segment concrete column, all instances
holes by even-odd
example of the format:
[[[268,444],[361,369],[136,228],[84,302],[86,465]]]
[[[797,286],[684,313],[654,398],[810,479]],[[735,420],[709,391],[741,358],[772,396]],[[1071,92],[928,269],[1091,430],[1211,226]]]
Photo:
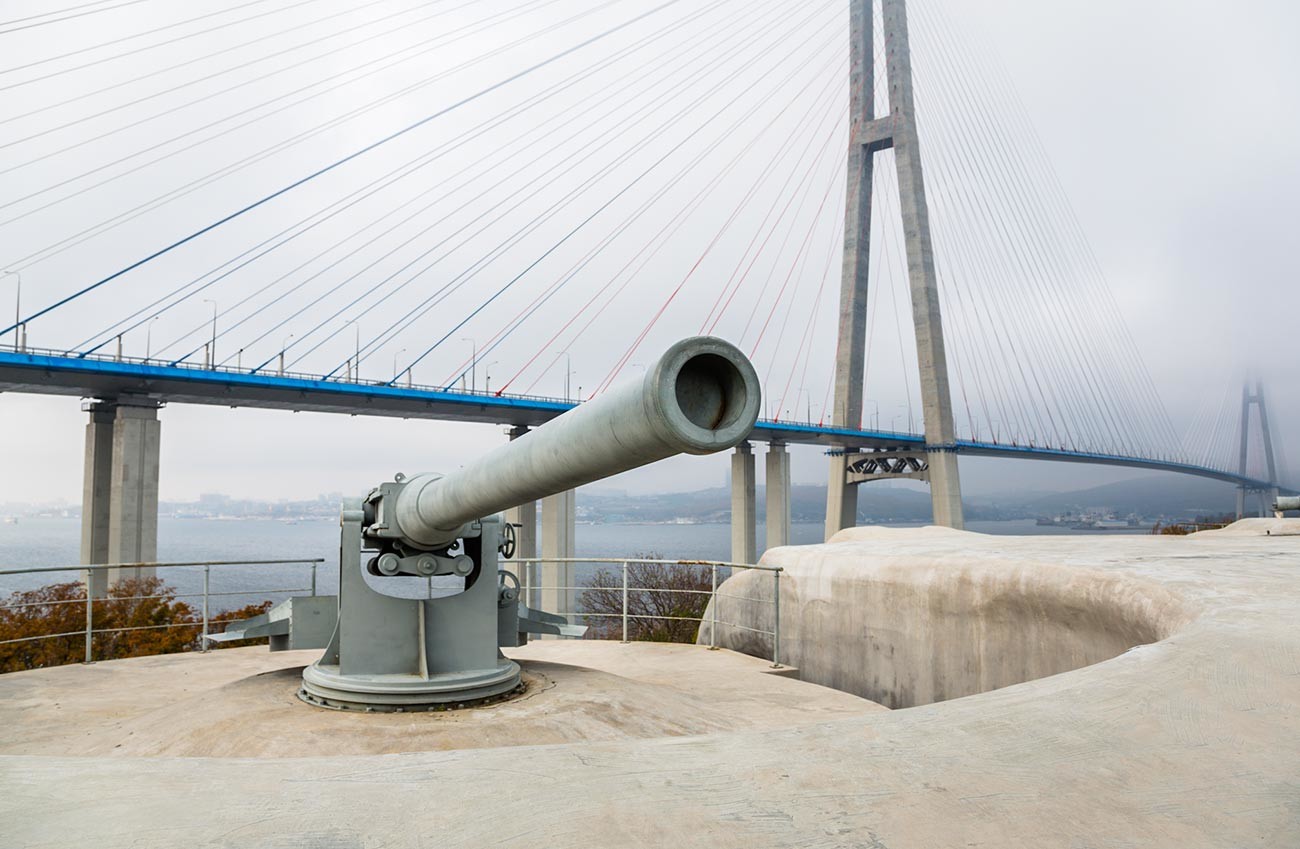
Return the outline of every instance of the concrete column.
[[[109,562],[110,499],[112,464],[113,432],[116,409],[113,405],[93,400],[83,405],[83,410],[90,414],[86,429],[82,509],[81,562],[85,564],[99,564]],[[108,573],[100,570],[90,574],[91,595],[102,598],[107,593]]]
[[[756,561],[756,479],[755,460],[749,442],[742,442],[736,448],[731,458],[731,562],[750,564]]]
[[[788,545],[790,540],[791,511],[790,500],[790,457],[786,445],[779,443],[770,443],[766,456],[765,509],[766,517],[766,549]]]
[[[119,399],[116,404],[112,438],[112,469],[110,478],[108,547],[107,558],[109,562],[130,563],[157,561],[157,544],[160,425],[157,419],[158,403],[144,399]],[[136,578],[153,577],[157,571],[152,568],[112,570],[110,582]]]
[[[895,158],[917,348],[934,524],[957,528],[964,526],[957,458],[954,448],[956,442],[935,266],[933,254],[914,103],[905,0],[882,0],[882,26],[884,31]]]
[[[541,501],[541,555],[543,559],[539,580],[543,588],[540,592],[542,610],[555,613],[569,613],[574,611],[576,593],[572,590],[553,589],[557,587],[574,587],[574,569],[572,564],[546,562],[546,558],[567,558],[575,556],[575,490],[569,490],[546,498]]]
[[[506,510],[505,517],[507,522],[519,526],[516,530],[516,558],[521,559],[533,558],[537,556],[537,502],[530,502]],[[525,588],[525,593],[522,600],[530,606],[538,603],[527,590],[535,583],[531,579],[533,573],[537,572],[537,564],[530,564],[520,569],[526,573],[518,575]],[[529,428],[522,426],[508,428],[508,436],[511,441],[529,432]]]
[[[830,475],[825,522],[824,540],[829,541],[839,530],[856,526],[857,502],[857,486],[846,484],[848,465],[847,454],[830,455]]]
[[[1257,405],[1259,417],[1265,457],[1267,479],[1269,483],[1276,483],[1278,479],[1272,440],[1272,436],[1265,399],[1261,382],[1257,381],[1254,399]]]
[[[1239,446],[1239,474],[1244,477],[1246,473],[1248,456],[1250,409],[1251,397],[1248,383],[1243,383],[1241,412],[1239,432],[1240,439]],[[1236,509],[1237,518],[1241,520],[1245,516],[1246,493],[1245,487],[1241,486],[1238,490]]]
[[[846,185],[846,213],[834,390],[831,422],[835,427],[858,429],[861,423],[865,354],[865,333],[867,316],[872,198],[872,178],[874,151],[866,146],[864,133],[874,118],[873,0],[854,0],[850,5],[850,136]],[[857,487],[847,484],[843,456],[831,456],[829,467],[826,518],[826,538],[856,522]],[[855,446],[837,446],[851,451]]]

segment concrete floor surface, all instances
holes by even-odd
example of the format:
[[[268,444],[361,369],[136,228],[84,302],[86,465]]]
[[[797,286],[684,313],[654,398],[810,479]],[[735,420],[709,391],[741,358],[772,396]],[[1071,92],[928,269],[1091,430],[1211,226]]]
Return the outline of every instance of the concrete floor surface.
[[[861,528],[834,545],[777,550],[768,557],[817,564],[819,559],[853,557],[866,571],[976,562],[991,575],[1003,568],[1032,575],[1036,564],[1124,576],[1179,596],[1169,635],[1096,664],[974,695],[893,711],[828,701],[795,718],[810,691],[774,690],[771,725],[742,727],[766,710],[731,691],[782,680],[761,674],[712,680],[705,666],[681,677],[704,718],[698,732],[681,725],[667,734],[646,715],[635,732],[589,741],[381,754],[328,754],[315,758],[71,755],[75,726],[66,717],[84,717],[94,746],[114,711],[95,716],[93,702],[121,698],[103,689],[117,673],[112,664],[57,669],[44,678],[46,697],[23,691],[25,673],[0,677],[0,709],[24,718],[28,732],[0,731],[0,846],[31,847],[626,847],[955,847],[1279,847],[1300,847],[1300,539],[1246,532],[1186,537],[993,537],[934,529],[879,531]],[[666,691],[675,683],[669,666],[639,673],[623,660],[625,680]],[[547,664],[569,651],[576,664],[592,662],[586,643],[542,645]],[[577,710],[574,723],[606,730],[615,726]],[[717,714],[737,716],[732,729],[715,728]],[[159,667],[153,680],[160,687],[171,674]],[[45,754],[12,754],[29,744]],[[199,667],[211,657],[178,658]]]
[[[326,710],[305,704],[296,697],[303,667],[319,658],[320,650],[271,653],[264,646],[218,650],[202,655],[169,655],[0,675],[0,703],[4,703],[5,721],[0,727],[0,755],[237,757],[241,758],[367,755],[663,737],[792,726],[886,710],[861,698],[773,673],[765,661],[728,651],[676,644],[538,641],[508,653],[521,662],[528,689],[519,696],[499,704],[448,712],[367,714]]]

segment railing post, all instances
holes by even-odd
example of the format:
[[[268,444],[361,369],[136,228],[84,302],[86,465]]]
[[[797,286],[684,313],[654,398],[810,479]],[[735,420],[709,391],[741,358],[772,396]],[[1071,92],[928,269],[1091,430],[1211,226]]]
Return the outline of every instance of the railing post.
[[[88,569],[84,571],[85,579],[85,592],[86,596],[85,615],[85,649],[84,662],[88,664],[93,662],[93,613],[92,570]]]
[[[202,639],[201,652],[208,652],[209,613],[210,564],[204,564],[203,589],[203,601],[202,614],[203,618],[202,629]]]
[[[315,562],[311,562],[311,596],[317,596],[317,570],[318,564]]]
[[[780,578],[781,572],[778,570],[773,572],[774,580],[773,590],[774,592],[774,616],[773,645],[772,668],[779,668],[780,634]]]
[[[625,644],[629,642],[628,631],[628,602],[629,598],[628,587],[628,562],[624,561],[622,565],[622,642]]]
[[[717,594],[717,565],[716,563],[711,566],[711,608],[712,612],[711,621],[710,650],[718,650],[717,639],[718,607],[719,602]]]

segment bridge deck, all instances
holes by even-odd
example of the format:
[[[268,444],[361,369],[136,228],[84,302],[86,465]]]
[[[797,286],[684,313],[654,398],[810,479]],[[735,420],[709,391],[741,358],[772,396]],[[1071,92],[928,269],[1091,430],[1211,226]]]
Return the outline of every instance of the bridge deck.
[[[86,357],[30,349],[26,352],[0,351],[0,391],[90,397],[146,396],[165,402],[469,422],[537,427],[576,405],[572,401],[555,398],[501,394],[378,382],[351,381],[306,374],[269,374],[222,368],[215,369],[126,358]],[[1087,463],[1174,472],[1215,479],[1256,489],[1272,488],[1270,483],[1224,471],[1176,461],[1085,452],[1056,448],[960,440],[952,449],[964,455]],[[818,445],[828,448],[923,447],[924,435],[887,431],[842,429],[818,424],[761,420],[750,437],[755,441]]]

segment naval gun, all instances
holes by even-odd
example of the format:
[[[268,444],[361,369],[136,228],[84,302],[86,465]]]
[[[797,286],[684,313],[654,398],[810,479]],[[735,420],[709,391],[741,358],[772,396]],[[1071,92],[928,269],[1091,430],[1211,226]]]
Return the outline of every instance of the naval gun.
[[[338,621],[321,659],[304,670],[299,697],[312,704],[337,709],[394,711],[439,709],[482,702],[510,694],[521,686],[520,667],[499,649],[522,644],[529,632],[580,636],[585,630],[559,616],[532,610],[521,602],[519,577],[498,567],[498,555],[513,556],[514,530],[496,517],[498,512],[682,453],[702,455],[731,449],[750,435],[760,408],[760,385],[752,364],[734,345],[713,337],[692,337],[674,344],[643,376],[578,406],[454,472],[401,476],[342,506]],[[451,583],[450,594],[432,598],[404,598],[384,591],[385,581],[399,576],[438,577]]]
[[[1275,497],[1273,508],[1276,517],[1281,519],[1286,511],[1300,511],[1300,496],[1279,496]]]

